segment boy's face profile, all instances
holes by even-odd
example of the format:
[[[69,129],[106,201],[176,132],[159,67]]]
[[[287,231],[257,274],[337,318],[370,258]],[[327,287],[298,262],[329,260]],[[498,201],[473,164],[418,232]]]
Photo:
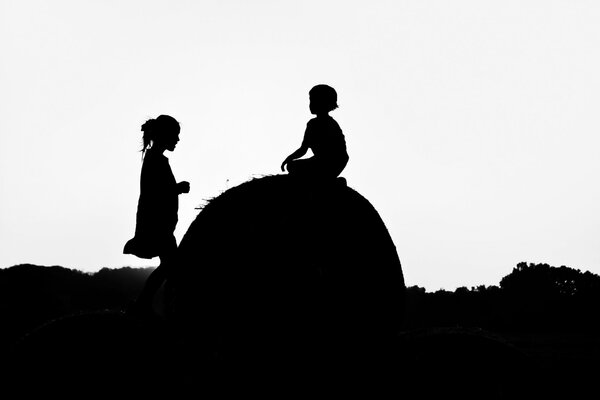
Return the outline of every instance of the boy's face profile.
[[[309,98],[310,102],[309,105],[309,109],[312,115],[313,114],[325,113],[327,112],[323,106],[322,102],[321,102],[316,98],[310,95],[309,94]]]

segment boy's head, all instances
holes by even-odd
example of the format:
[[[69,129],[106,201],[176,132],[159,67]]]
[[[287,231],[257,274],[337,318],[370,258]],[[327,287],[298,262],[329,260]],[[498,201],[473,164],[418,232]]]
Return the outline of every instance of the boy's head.
[[[338,108],[337,101],[337,94],[335,90],[331,87],[324,84],[320,84],[315,86],[309,91],[310,105],[310,111],[314,114],[333,111],[334,109]]]

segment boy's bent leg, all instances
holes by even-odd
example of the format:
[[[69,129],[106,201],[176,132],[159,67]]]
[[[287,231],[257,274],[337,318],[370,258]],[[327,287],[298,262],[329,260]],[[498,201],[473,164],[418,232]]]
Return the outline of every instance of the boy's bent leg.
[[[316,178],[322,173],[322,169],[321,164],[315,157],[291,161],[288,165],[288,171],[291,175],[306,178]]]

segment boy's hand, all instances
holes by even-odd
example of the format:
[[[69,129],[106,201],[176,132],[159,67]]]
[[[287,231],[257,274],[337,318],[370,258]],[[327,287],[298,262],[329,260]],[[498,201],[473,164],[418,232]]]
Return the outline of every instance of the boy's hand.
[[[290,161],[288,160],[290,159],[286,158],[281,165],[281,169],[284,173],[285,171],[285,165]]]
[[[180,193],[189,193],[190,189],[190,185],[189,182],[185,181],[182,181],[177,184],[179,194]]]

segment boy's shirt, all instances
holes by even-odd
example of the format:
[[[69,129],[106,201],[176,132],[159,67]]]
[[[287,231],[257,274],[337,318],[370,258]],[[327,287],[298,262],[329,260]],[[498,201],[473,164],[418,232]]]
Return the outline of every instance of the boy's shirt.
[[[308,122],[304,137],[304,144],[311,149],[315,157],[322,158],[333,158],[346,157],[347,155],[345,138],[339,125],[330,115],[323,117],[317,117],[312,119]]]

